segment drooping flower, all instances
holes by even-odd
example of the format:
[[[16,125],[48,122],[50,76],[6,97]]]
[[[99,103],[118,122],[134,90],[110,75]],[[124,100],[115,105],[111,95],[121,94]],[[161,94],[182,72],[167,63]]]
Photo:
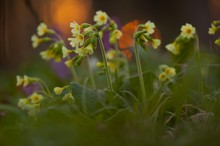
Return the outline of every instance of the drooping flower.
[[[116,29],[112,32],[112,33],[109,40],[111,44],[112,42],[112,44],[116,43],[116,41],[120,39],[122,35],[122,32],[120,30]]]
[[[84,41],[84,36],[81,34],[76,34],[76,35],[72,37],[74,38],[68,38],[69,42],[70,40],[70,44],[73,48],[74,47],[78,48],[80,46],[78,45],[83,45]]]
[[[181,27],[181,35],[186,38],[188,38],[188,39],[193,37],[195,33],[196,29],[195,31],[195,27],[194,27],[190,24],[187,23]]]
[[[73,35],[78,34],[80,34],[80,25],[76,22],[74,21],[70,23],[70,27],[73,29],[71,31]]]
[[[33,35],[31,38],[32,44],[33,49],[34,48],[38,47],[38,46],[42,41],[42,39],[38,37],[36,36],[38,35]]]
[[[18,107],[19,107],[23,110],[28,109],[31,104],[30,99],[28,98],[23,98],[19,99],[18,103]]]
[[[180,53],[180,46],[176,43],[175,42],[170,44],[169,44],[165,46],[166,49],[175,55],[179,55]]]
[[[93,46],[94,45],[90,44],[88,46],[80,48],[75,49],[75,53],[79,55],[80,56],[84,57],[88,55],[89,53],[90,55],[93,54]]]
[[[59,95],[63,92],[64,88],[59,87],[55,87],[54,90],[55,94],[58,95]]]
[[[72,66],[73,62],[72,58],[71,60],[69,60],[65,61],[65,65],[69,68]]]
[[[98,25],[103,25],[107,23],[108,17],[108,16],[105,12],[101,11],[97,11],[95,17],[94,15],[94,20],[97,24]]]
[[[107,59],[112,60],[116,57],[117,53],[115,50],[111,49],[112,50],[109,50],[106,54]]]
[[[74,98],[71,92],[70,92],[66,94],[65,94],[63,98],[62,99],[63,101],[74,100]]]
[[[40,24],[37,28],[37,34],[40,36],[42,36],[46,34],[49,30],[46,24],[44,23],[40,23]]]
[[[160,46],[161,42],[161,40],[157,39],[153,39],[152,41],[152,45],[154,49],[156,49]]]
[[[63,46],[62,49],[63,58],[65,58],[69,56],[69,54],[73,52],[74,51],[70,50]]]
[[[23,84],[24,80],[21,76],[17,75],[16,77],[17,81],[16,86],[19,86]]]
[[[154,33],[155,25],[153,22],[149,21],[147,22],[146,22],[144,26],[144,30],[146,30],[148,34],[153,34]]]
[[[211,24],[211,28],[210,26],[208,33],[211,35],[213,35],[218,31],[218,27],[217,27],[213,24]]]

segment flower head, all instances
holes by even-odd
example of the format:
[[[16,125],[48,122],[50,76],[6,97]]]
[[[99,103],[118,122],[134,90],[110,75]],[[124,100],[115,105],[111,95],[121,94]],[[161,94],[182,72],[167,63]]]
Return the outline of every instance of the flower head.
[[[153,34],[154,32],[155,24],[153,22],[149,21],[145,23],[144,28],[147,32],[149,34]]]
[[[217,27],[213,24],[211,24],[211,29],[210,27],[208,33],[212,35],[213,35],[218,31],[218,27]]]
[[[166,73],[164,74],[168,75],[166,76],[170,78],[175,76],[176,75],[176,71],[175,68],[169,67],[167,67],[164,72]]]
[[[40,24],[37,28],[37,33],[39,36],[43,36],[44,35],[49,31],[47,25],[44,23],[40,23]]]
[[[23,110],[28,109],[28,107],[29,107],[31,103],[29,98],[22,98],[20,99],[19,99],[18,103],[18,107],[19,107]]]
[[[74,98],[71,92],[70,92],[66,94],[65,94],[63,98],[62,99],[63,101],[74,100]]]
[[[24,80],[21,76],[16,76],[17,81],[16,86],[19,86],[23,84]]]
[[[111,49],[112,50],[109,50],[106,54],[107,59],[112,60],[116,57],[117,54],[115,50]]]
[[[78,45],[83,45],[84,41],[84,36],[81,34],[74,34],[76,35],[72,38],[68,38],[69,42],[70,40],[70,44],[73,48],[74,47],[78,48],[80,46]]]
[[[69,60],[65,61],[65,65],[69,68],[72,66],[73,62],[72,58],[71,60]]]
[[[59,87],[55,87],[54,90],[55,94],[58,95],[59,95],[63,92],[64,88]]]
[[[188,39],[193,37],[195,33],[195,27],[194,27],[190,24],[186,23],[186,25],[183,25],[181,28],[181,35],[184,37],[188,38]]]
[[[42,39],[38,37],[36,36],[38,35],[33,35],[31,38],[32,43],[32,47],[35,48],[42,42]]]
[[[159,78],[160,81],[164,81],[168,79],[172,79],[176,74],[176,72],[175,68],[167,66],[168,65],[160,65],[159,67],[160,71]]]
[[[66,47],[62,46],[62,50],[63,58],[64,58],[68,57],[71,52],[72,54],[72,50],[67,49]]]
[[[40,102],[43,98],[43,96],[39,94],[35,93],[34,93],[28,97],[30,100],[32,104],[39,104]]]
[[[24,75],[23,80],[23,86],[26,86],[33,82],[34,80],[26,75]]]
[[[163,72],[159,74],[159,80],[161,81],[165,81],[167,78],[166,74]]]
[[[97,11],[95,17],[94,15],[94,20],[97,24],[98,25],[103,25],[107,23],[108,17],[108,16],[105,12],[101,11]]]
[[[70,25],[70,27],[73,29],[71,31],[73,35],[78,34],[80,34],[80,26],[77,22],[73,21],[75,22],[71,22]]]
[[[152,45],[154,49],[156,49],[160,46],[161,42],[161,40],[157,39],[153,39],[152,41]]]
[[[77,48],[75,51],[76,55],[77,53],[78,55],[83,57],[88,55],[89,53],[90,55],[93,54],[93,46],[94,45],[90,44],[88,46],[80,48]]]
[[[121,38],[122,34],[122,32],[120,30],[116,29],[112,32],[112,33],[110,37],[110,43],[114,44],[115,42]]]

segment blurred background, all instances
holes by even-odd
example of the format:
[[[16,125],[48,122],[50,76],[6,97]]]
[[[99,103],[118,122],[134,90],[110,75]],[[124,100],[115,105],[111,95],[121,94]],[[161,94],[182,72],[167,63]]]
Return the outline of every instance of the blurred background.
[[[220,0],[171,0],[167,1],[161,0],[111,0],[107,1],[99,0],[18,0],[0,0],[0,72],[8,70],[13,71],[18,69],[23,63],[28,61],[37,51],[32,49],[30,38],[36,32],[36,28],[39,23],[43,21],[56,30],[66,39],[70,34],[69,23],[74,20],[79,23],[86,22],[92,22],[95,11],[100,10],[106,11],[109,16],[118,18],[122,25],[135,19],[143,20],[145,21],[150,20],[156,23],[161,33],[162,37],[163,46],[170,42],[178,35],[180,26],[186,23],[191,23],[196,27],[199,34],[201,44],[208,46],[210,41],[207,31],[212,20],[220,19]]]
[[[162,45],[161,50],[163,50],[165,45],[173,41],[180,31],[180,26],[186,23],[190,23],[195,26],[199,35],[201,45],[209,47],[212,41],[207,32],[211,22],[216,19],[220,19],[220,0],[171,0],[167,1],[161,0],[84,0],[0,0],[0,82],[6,82],[8,81],[4,78],[9,75],[15,77],[16,74],[26,72],[25,67],[31,64],[30,61],[34,58],[42,59],[39,56],[39,50],[47,46],[42,46],[42,48],[34,50],[32,47],[30,38],[36,32],[36,28],[40,22],[44,22],[61,34],[66,41],[70,34],[69,22],[74,21],[80,23],[85,22],[92,23],[94,14],[98,10],[105,11],[111,17],[116,17],[119,21],[121,25],[123,25],[130,21],[136,19],[145,21],[150,20],[156,23],[160,31],[162,40]],[[38,70],[42,64],[37,65],[34,61],[31,66],[37,66]],[[47,62],[44,60],[43,64]]]

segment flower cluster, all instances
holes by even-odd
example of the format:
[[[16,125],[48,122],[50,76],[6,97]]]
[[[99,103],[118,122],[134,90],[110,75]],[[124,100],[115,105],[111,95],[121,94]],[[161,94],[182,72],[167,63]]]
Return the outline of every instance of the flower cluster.
[[[164,81],[172,79],[176,74],[176,72],[175,68],[167,66],[168,65],[160,65],[159,67],[160,71],[159,78],[160,81]]]
[[[30,77],[26,75],[25,75],[22,77],[18,75],[19,76],[16,76],[17,81],[16,86],[19,86],[23,84],[24,87],[27,86],[32,83],[37,81],[37,79],[35,78]]]
[[[156,49],[160,46],[161,42],[162,41],[158,39],[153,36],[153,35],[155,32],[156,27],[154,23],[150,21],[148,21],[144,24],[140,24],[137,29],[137,33],[136,31],[134,38],[135,36],[135,41],[144,49],[146,50],[148,45],[150,44],[154,49]]]
[[[65,94],[62,98],[63,101],[74,101],[74,98],[71,92],[69,92]],[[54,93],[59,96],[61,95],[64,90],[65,90],[66,86],[64,87],[55,87],[54,89]]]
[[[181,32],[179,36],[175,39],[175,41],[167,45],[166,44],[166,49],[172,53],[174,55],[179,55],[181,52],[184,46],[190,42],[190,41],[195,39],[195,35],[196,31],[195,27],[194,27],[190,24],[186,23],[186,24],[182,26],[180,30],[181,30]]]
[[[220,29],[220,21],[213,21],[210,28],[209,27],[208,33],[211,35],[215,35]],[[220,36],[219,38],[215,40],[215,44],[219,46],[220,46]]]
[[[51,44],[47,50],[40,52],[40,57],[41,55],[42,59],[47,60],[53,59],[57,62],[60,62],[62,58],[62,51],[61,49],[63,45],[63,41],[58,39],[55,39],[56,33],[53,29],[49,29],[47,25],[44,23],[40,23],[38,27],[37,28],[37,36],[35,33],[31,38],[33,48],[37,48],[41,43],[46,42],[55,41],[55,42]],[[49,35],[54,35],[53,37],[47,36]]]
[[[33,94],[26,98],[23,98],[19,99],[18,104],[19,107],[23,110],[29,111],[28,112],[28,114],[33,117],[37,115],[36,114],[40,111],[40,105],[43,99],[44,99],[42,95],[37,93],[33,93]]]

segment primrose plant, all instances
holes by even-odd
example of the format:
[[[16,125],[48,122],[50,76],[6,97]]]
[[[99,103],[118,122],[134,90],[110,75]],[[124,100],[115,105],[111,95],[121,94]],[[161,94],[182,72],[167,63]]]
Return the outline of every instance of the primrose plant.
[[[103,11],[97,11],[94,17],[94,24],[71,22],[70,25],[72,35],[68,40],[70,45],[66,45],[61,37],[57,32],[50,28],[45,23],[41,23],[37,28],[37,33],[31,37],[33,48],[37,48],[40,44],[45,43],[50,44],[48,49],[40,52],[40,56],[45,60],[49,60],[53,59],[56,62],[64,61],[64,63],[71,71],[74,79],[68,84],[62,87],[54,87],[53,92],[48,87],[44,81],[38,78],[26,76],[17,76],[17,86],[28,86],[34,83],[40,85],[40,90],[33,92],[30,96],[19,99],[18,106],[23,110],[27,111],[30,116],[35,118],[53,108],[60,110],[60,105],[65,106],[67,110],[61,112],[73,113],[66,115],[74,116],[74,112],[78,112],[86,116],[93,118],[99,118],[107,120],[112,118],[122,111],[127,111],[139,115],[140,112],[142,115],[147,116],[155,120],[159,117],[160,111],[165,103],[171,98],[167,90],[162,90],[164,87],[169,88],[169,84],[176,84],[175,80],[178,76],[176,68],[164,64],[159,66],[159,69],[153,72],[146,72],[142,69],[140,53],[140,49],[147,51],[157,49],[161,45],[161,41],[156,35],[157,27],[152,21],[148,21],[142,24],[138,23],[134,29],[129,28],[129,30],[135,30],[131,36],[126,36],[127,34],[120,30],[116,22],[112,19]],[[192,45],[196,39],[196,30],[192,25],[187,23],[181,27],[181,34],[170,44],[166,45],[167,50],[176,56],[180,56],[184,54],[187,56],[184,52],[191,51],[187,48]],[[137,74],[129,75],[129,61],[131,61],[131,54],[128,60],[118,44],[122,37],[133,38],[133,44],[129,51],[134,53],[137,70]],[[105,89],[98,89],[94,73],[92,69],[90,56],[95,57],[96,51],[100,51],[101,59],[97,63],[97,71],[100,75],[104,74],[106,76],[107,86]],[[84,80],[75,69],[79,67],[83,61],[86,61],[89,79],[89,84],[83,84]],[[103,36],[106,32],[109,36],[109,42],[114,48],[105,48],[103,42]],[[212,30],[209,31],[213,34],[218,30],[218,24],[216,21],[212,26]],[[122,29],[127,32],[128,30]]]

